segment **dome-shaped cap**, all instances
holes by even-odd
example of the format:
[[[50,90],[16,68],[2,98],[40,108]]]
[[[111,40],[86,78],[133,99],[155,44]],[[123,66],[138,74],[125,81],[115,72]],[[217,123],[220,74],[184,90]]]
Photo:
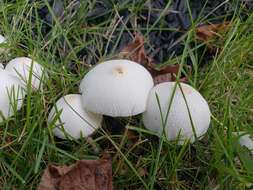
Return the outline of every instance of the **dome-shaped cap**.
[[[15,110],[19,110],[21,108],[24,97],[25,96],[24,89],[21,87],[22,85],[19,79],[14,76],[13,76],[8,72],[4,70],[0,69],[0,113],[1,111],[3,117],[7,118],[13,115]],[[2,122],[3,118],[1,116],[0,118],[0,122]]]
[[[5,37],[0,34],[0,44],[5,42],[6,41]]]
[[[56,136],[63,139],[66,139],[66,135],[63,133],[65,133],[76,139],[80,138],[81,136],[85,137],[91,135],[95,130],[101,126],[102,116],[97,114],[91,113],[83,109],[82,103],[81,100],[81,95],[77,94],[70,94],[61,98],[57,101],[55,106],[54,106],[50,112],[48,120],[50,122],[54,120],[55,116],[57,116],[57,113],[60,113],[59,118],[56,122],[53,131],[55,135]],[[61,128],[63,126],[64,130]]]
[[[155,86],[151,91],[148,99],[147,108],[143,115],[143,121],[146,128],[151,130],[155,132],[162,133],[163,127],[161,117],[161,113],[158,104],[156,95],[158,96],[159,102],[161,106],[161,109],[164,121],[172,98],[172,103],[169,112],[166,125],[165,123],[165,131],[166,135],[169,140],[175,140],[178,138],[180,144],[184,140],[189,139],[193,142],[195,140],[193,126],[197,137],[199,137],[206,133],[207,129],[209,128],[210,122],[211,113],[208,105],[206,101],[199,92],[190,86],[181,82],[182,92],[179,85],[174,82],[166,82]],[[175,86],[176,88],[174,96],[172,96]],[[184,92],[185,100],[183,94]]]
[[[6,65],[5,69],[17,77],[19,77],[23,82],[26,85],[28,82],[31,69],[32,67],[32,79],[31,81],[32,87],[34,90],[38,90],[41,86],[42,81],[43,73],[44,70],[42,66],[35,61],[27,57],[18,57],[13,59]]]
[[[85,108],[86,109],[92,112],[115,117],[120,117],[131,116],[136,115],[145,111],[146,107],[146,103],[148,96],[149,92],[153,86],[153,81],[152,77],[148,71],[141,65],[131,61],[127,60],[112,60],[99,64],[87,73],[83,79],[79,88],[82,92],[83,103]]]

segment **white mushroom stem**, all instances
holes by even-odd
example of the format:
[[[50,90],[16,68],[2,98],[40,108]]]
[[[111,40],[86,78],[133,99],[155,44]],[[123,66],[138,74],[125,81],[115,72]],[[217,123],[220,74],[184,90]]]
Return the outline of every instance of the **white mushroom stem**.
[[[55,105],[50,112],[48,120],[50,125],[56,118],[56,123],[53,123],[54,126],[53,131],[55,135],[56,136],[63,139],[69,138],[73,138],[78,139],[83,136],[84,137],[86,137],[92,134],[95,130],[101,126],[102,116],[100,115],[94,114],[87,111],[83,109],[82,103],[81,100],[81,95],[77,94],[70,94],[61,98],[57,101]]]

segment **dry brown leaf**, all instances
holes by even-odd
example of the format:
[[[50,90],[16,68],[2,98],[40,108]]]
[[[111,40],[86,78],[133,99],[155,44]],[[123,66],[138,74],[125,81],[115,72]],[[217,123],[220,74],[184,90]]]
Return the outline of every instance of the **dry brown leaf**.
[[[136,34],[135,37],[135,39],[124,47],[120,52],[118,55],[119,57],[127,59],[134,61],[143,65],[145,65],[149,64],[151,60],[148,58],[145,52],[144,45],[144,39],[142,35]]]
[[[52,165],[48,166],[43,175],[40,183],[37,190],[113,190],[112,181],[112,171],[111,158],[106,156],[98,160],[82,160],[78,161],[74,164],[69,166],[58,166]]]
[[[232,25],[228,22],[224,22],[224,23],[215,24],[205,25],[200,26],[196,28],[196,33],[197,37],[200,41],[207,42],[216,37],[220,36],[220,33],[227,31],[230,27]]]
[[[145,41],[144,42],[144,37],[138,34],[135,34],[135,39],[124,47],[119,53],[118,56],[120,58],[128,59],[132,61],[136,62],[142,65],[150,72],[154,79],[155,84],[156,84],[164,82],[173,81],[177,80],[175,76],[179,73],[179,65],[171,65],[164,67],[160,69],[156,69],[156,65],[154,59],[148,56],[145,51],[144,45]],[[183,77],[180,82],[187,82],[187,77]]]
[[[154,79],[154,83],[157,84],[164,82],[172,81],[172,74],[170,73],[166,73],[168,74],[162,74],[157,76],[152,79]]]

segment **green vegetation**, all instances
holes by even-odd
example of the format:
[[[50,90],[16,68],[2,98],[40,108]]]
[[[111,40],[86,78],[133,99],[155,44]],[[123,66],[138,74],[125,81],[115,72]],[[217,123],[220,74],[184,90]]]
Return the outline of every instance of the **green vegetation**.
[[[53,138],[50,126],[46,123],[49,111],[58,98],[69,93],[77,93],[80,81],[91,63],[105,60],[116,55],[119,43],[124,31],[131,33],[136,32],[142,32],[147,40],[147,48],[152,50],[146,34],[151,31],[174,30],[163,26],[162,21],[170,2],[160,13],[159,20],[151,26],[146,28],[123,25],[117,26],[124,21],[120,20],[119,11],[127,8],[131,13],[126,19],[134,23],[143,7],[144,1],[132,3],[128,1],[111,7],[111,11],[106,13],[107,19],[102,20],[98,15],[88,16],[89,11],[95,2],[85,1],[81,4],[78,11],[72,11],[71,6],[67,6],[64,19],[60,20],[57,16],[53,16],[53,23],[50,30],[46,29],[47,25],[39,13],[39,9],[45,6],[49,7],[48,1],[6,1],[0,0],[0,33],[8,37],[10,53],[1,56],[1,62],[7,63],[10,59],[20,56],[28,56],[32,57],[46,68],[49,76],[44,85],[43,92],[33,92],[29,90],[21,110],[0,125],[0,189],[36,189],[43,171],[49,163],[70,164],[79,159],[97,159],[104,151],[112,153],[113,159],[114,189],[253,189],[253,160],[250,151],[239,145],[236,138],[232,136],[232,132],[240,130],[253,134],[253,35],[252,31],[253,21],[253,13],[242,18],[239,13],[244,10],[238,9],[232,17],[231,26],[228,31],[212,42],[220,47],[209,62],[205,62],[206,56],[200,49],[204,50],[204,45],[197,41],[195,33],[195,26],[199,23],[209,23],[207,18],[201,18],[193,22],[191,27],[181,40],[184,45],[184,50],[181,56],[176,56],[161,64],[169,64],[176,62],[183,65],[190,59],[193,64],[193,73],[189,77],[191,84],[202,93],[209,103],[212,113],[212,123],[208,132],[203,139],[191,145],[178,146],[174,143],[162,138],[160,140],[145,129],[137,117],[122,122],[126,123],[126,128],[135,132],[137,136],[137,141],[131,141],[126,130],[122,133],[111,133],[106,129],[111,127],[109,122],[105,122],[102,130],[89,139],[83,139],[76,141],[60,141]],[[117,35],[113,35],[113,31],[117,31]],[[87,25],[88,21],[93,24]],[[53,13],[51,7],[49,11]]]

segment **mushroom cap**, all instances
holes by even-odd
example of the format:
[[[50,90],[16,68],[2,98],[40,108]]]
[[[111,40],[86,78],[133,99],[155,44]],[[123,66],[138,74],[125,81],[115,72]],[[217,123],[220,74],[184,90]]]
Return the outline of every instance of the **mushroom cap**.
[[[237,137],[239,137],[238,140],[240,145],[243,146],[247,147],[250,151],[251,149],[252,154],[253,152],[253,140],[251,138],[250,134],[245,131],[240,131],[238,132],[233,132],[232,134]]]
[[[44,68],[39,64],[31,59],[27,57],[18,57],[13,59],[6,65],[5,70],[8,71],[14,75],[22,79],[24,85],[26,85],[28,82],[31,69],[32,67],[32,82],[31,80],[32,87],[34,90],[38,90],[41,86],[41,80],[43,76]]]
[[[91,135],[95,130],[101,126],[102,119],[102,115],[91,113],[83,109],[81,98],[81,95],[77,94],[69,94],[59,99],[56,103],[54,107],[50,110],[48,121],[51,123],[57,114],[57,113],[61,113],[55,124],[53,131],[56,137],[63,139],[67,139],[65,133],[74,138],[77,139],[81,138],[83,136],[85,137]],[[63,126],[64,130],[61,128]]]
[[[147,109],[143,116],[143,121],[146,128],[152,131],[157,132],[161,134],[163,130],[163,126],[160,113],[162,113],[165,123],[166,114],[168,110],[170,102],[172,101],[168,116],[167,121],[164,128],[165,133],[168,140],[178,140],[178,144],[182,144],[184,140],[190,140],[192,143],[195,139],[193,127],[194,127],[197,137],[199,137],[206,133],[207,129],[209,128],[210,122],[211,113],[208,104],[199,92],[192,87],[181,82],[182,92],[180,88],[178,83],[175,90],[174,98],[173,93],[176,83],[177,82],[166,82],[155,86],[150,92],[147,105]],[[161,112],[158,105],[157,98],[158,97],[161,108]],[[185,100],[183,94],[184,92]]]
[[[149,92],[154,85],[152,77],[148,71],[141,65],[131,61],[127,60],[111,60],[99,64],[87,73],[81,82],[80,88],[79,88],[82,93],[83,104],[86,109],[92,112],[110,116],[115,117],[123,117],[136,115],[141,113],[145,111],[146,107],[146,103],[148,96]]]
[[[0,43],[4,43],[6,40],[6,38],[0,34]]]
[[[8,72],[4,70],[0,69],[0,110],[5,118],[7,118],[13,115],[15,110],[19,110],[21,108],[23,101],[25,95],[24,90],[20,81],[18,78],[12,75]],[[1,118],[0,116],[0,122],[4,121],[3,120],[2,116]]]

